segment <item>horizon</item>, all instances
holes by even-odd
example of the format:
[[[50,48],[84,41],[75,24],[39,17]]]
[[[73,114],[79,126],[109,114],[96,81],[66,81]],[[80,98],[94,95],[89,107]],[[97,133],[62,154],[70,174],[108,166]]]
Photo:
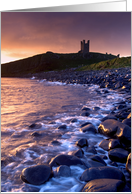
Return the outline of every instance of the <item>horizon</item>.
[[[83,39],[84,41],[90,40],[90,52],[105,53],[116,55],[120,54],[120,57],[126,57],[131,56],[131,12],[2,12],[1,15],[1,64],[3,64],[18,60],[20,60],[50,51],[54,53],[66,54],[71,53],[77,53],[80,49],[80,43]]]

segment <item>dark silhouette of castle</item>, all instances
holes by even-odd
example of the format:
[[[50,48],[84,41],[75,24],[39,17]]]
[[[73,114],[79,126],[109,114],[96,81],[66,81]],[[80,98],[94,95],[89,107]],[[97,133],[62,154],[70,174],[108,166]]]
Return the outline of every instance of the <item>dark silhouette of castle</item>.
[[[88,42],[86,44],[84,39],[82,42],[81,40],[81,53],[85,54],[89,53],[89,46],[90,40],[86,41]]]

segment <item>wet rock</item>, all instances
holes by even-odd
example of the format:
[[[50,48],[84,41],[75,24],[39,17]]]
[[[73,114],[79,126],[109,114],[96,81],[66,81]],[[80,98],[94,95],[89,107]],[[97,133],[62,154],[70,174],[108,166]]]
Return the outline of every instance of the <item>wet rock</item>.
[[[112,115],[109,115],[101,119],[101,123],[102,122],[108,119],[112,119],[117,120],[117,118],[116,117]]]
[[[118,162],[125,163],[127,159],[127,157],[129,153],[128,151],[121,148],[117,148],[110,150],[108,153],[109,158],[113,161]]]
[[[99,156],[104,160],[107,160],[109,158],[107,156],[102,154],[102,155]]]
[[[88,169],[85,170],[82,174],[80,178],[81,181],[85,181],[86,182],[96,179],[116,179],[125,181],[125,177],[123,173],[119,170],[117,168],[105,166],[101,166],[103,167],[92,167]]]
[[[100,110],[100,107],[93,107],[93,110],[96,111]]]
[[[99,162],[105,165],[106,166],[107,165],[105,161],[99,156],[98,155],[94,155],[90,157],[91,160]]]
[[[87,139],[83,138],[82,138],[76,142],[76,145],[80,147],[81,148],[85,147],[86,145],[88,148],[88,143]]]
[[[51,167],[53,166],[68,165],[66,166],[77,165],[83,165],[84,164],[78,157],[71,155],[60,154],[51,159],[50,163],[49,163]]]
[[[127,117],[127,119],[131,118],[131,111]]]
[[[57,146],[61,144],[59,141],[55,140],[54,140],[50,143],[53,145],[57,145]]]
[[[117,121],[112,119],[108,119],[104,121],[99,125],[98,130],[98,132],[107,136],[111,137],[115,135],[117,131],[118,127]]]
[[[124,104],[120,104],[115,108],[118,110],[120,110],[126,107],[126,105]]]
[[[64,124],[64,125],[59,126],[58,129],[62,129],[63,130],[67,129],[67,125]]]
[[[117,179],[95,179],[91,181],[90,181],[86,184],[82,190],[82,192],[119,192],[123,191],[123,190],[125,186],[125,182],[122,181]]]
[[[99,145],[99,147],[100,147],[105,150],[108,151],[109,149],[109,139],[105,139],[101,141]]]
[[[124,124],[129,125],[127,126],[131,127],[131,118],[126,118],[128,119],[125,119],[121,122]]]
[[[109,151],[111,149],[118,148],[122,147],[119,140],[117,139],[110,139],[109,142],[108,147]]]
[[[82,158],[84,154],[84,151],[81,149],[76,150],[78,151],[73,151],[72,154],[73,155],[79,158]]]
[[[54,121],[50,121],[49,124],[56,124],[56,122]]]
[[[97,152],[94,146],[90,147],[89,147],[85,150],[88,152],[93,154],[97,154]]]
[[[83,111],[80,116],[89,116],[91,114],[87,111]]]
[[[123,120],[127,118],[131,111],[131,107],[128,105],[127,107],[122,109],[118,111],[115,115],[119,120]]]
[[[94,125],[93,124],[89,124],[85,126],[80,129],[80,131],[85,132],[89,132],[96,133],[96,129]]]
[[[32,129],[38,129],[42,127],[42,125],[40,124],[34,123],[30,125],[29,128]]]
[[[84,107],[80,110],[85,111],[90,111],[91,109],[87,107]]]
[[[79,121],[75,118],[73,119],[69,122],[74,123]]]
[[[59,176],[67,177],[71,176],[71,170],[69,166],[63,165],[59,165],[61,166],[57,167],[56,172],[56,176],[58,176],[61,177]]]
[[[129,126],[122,123],[118,121],[111,119],[107,119],[109,120],[106,120],[100,124],[98,128],[98,132],[107,136],[112,137],[117,137],[120,141],[122,143],[129,146],[130,144],[131,146],[131,128]]]
[[[104,164],[97,161],[91,160],[93,159],[88,159],[88,160],[84,162],[86,167],[88,168],[95,167],[101,167],[106,166]]]
[[[93,124],[90,122],[86,122],[84,123],[80,126],[81,128],[89,124]]]
[[[37,132],[33,132],[31,135],[35,137],[39,137],[43,135]]]
[[[46,165],[37,165],[29,167],[26,168],[22,170],[21,176],[21,180],[24,182],[35,185],[40,185],[44,183],[50,179],[48,178],[51,178],[53,174],[52,171],[51,167],[49,165],[45,164]]]
[[[126,170],[131,174],[131,153],[130,153],[127,158],[126,166]]]

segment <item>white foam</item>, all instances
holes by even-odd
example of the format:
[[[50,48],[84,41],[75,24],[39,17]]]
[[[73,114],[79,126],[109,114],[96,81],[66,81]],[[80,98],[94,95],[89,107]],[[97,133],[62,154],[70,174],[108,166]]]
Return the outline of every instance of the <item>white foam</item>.
[[[36,78],[34,75],[31,79],[32,80]]]
[[[43,79],[38,82],[40,83],[42,83],[48,80],[45,79]]]
[[[66,83],[55,81],[57,82],[53,82],[49,81],[46,83],[53,85],[66,85]]]
[[[79,184],[79,182],[73,177],[55,177],[57,178],[52,177],[54,178],[50,179],[51,180],[45,183],[45,184],[41,186],[41,188],[39,192],[65,192],[63,191],[68,192],[68,190],[74,187],[74,186]],[[76,189],[77,191],[77,186],[75,187]]]

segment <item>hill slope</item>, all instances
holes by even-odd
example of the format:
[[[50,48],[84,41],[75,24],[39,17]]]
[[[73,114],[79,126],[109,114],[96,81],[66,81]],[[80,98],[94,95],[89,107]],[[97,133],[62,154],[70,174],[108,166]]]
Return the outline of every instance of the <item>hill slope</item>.
[[[63,70],[63,69],[76,67],[84,65],[88,65],[102,61],[109,59],[113,59],[117,57],[116,56],[109,54],[111,55],[106,54],[96,53],[89,52],[91,53],[87,54],[84,56],[80,53],[61,54],[49,52],[46,53],[37,55],[27,58],[19,60],[13,62],[7,63],[1,65],[1,76],[4,77],[22,77],[30,75],[34,73],[37,73],[46,71]]]

